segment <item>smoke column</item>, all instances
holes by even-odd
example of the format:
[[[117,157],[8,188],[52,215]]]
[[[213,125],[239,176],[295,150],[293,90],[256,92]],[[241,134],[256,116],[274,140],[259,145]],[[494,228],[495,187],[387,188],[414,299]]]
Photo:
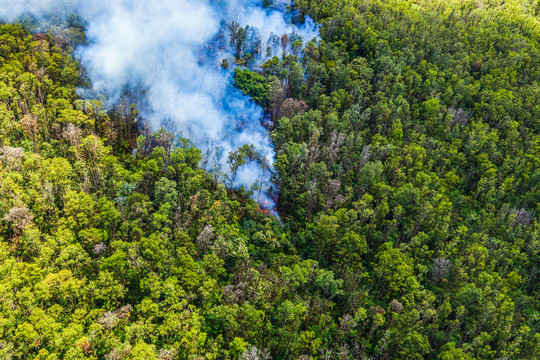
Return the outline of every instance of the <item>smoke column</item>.
[[[223,28],[223,24],[235,21],[244,26],[256,27],[265,48],[271,36],[295,33],[301,36],[305,44],[318,36],[318,29],[310,18],[300,27],[288,24],[281,11],[260,8],[262,0],[99,0],[88,1],[46,0],[3,0],[0,10],[0,19],[11,21],[24,14],[30,14],[38,18],[53,10],[76,11],[87,21],[87,45],[76,50],[79,59],[88,72],[95,91],[107,94],[111,102],[117,101],[126,87],[144,87],[146,91],[145,107],[139,110],[145,119],[156,129],[163,120],[172,121],[181,132],[204,151],[220,147],[224,155],[217,161],[226,172],[227,154],[243,144],[252,144],[273,165],[274,151],[267,132],[260,122],[263,115],[262,110],[239,91],[231,86],[231,73],[219,67],[219,59],[233,55],[225,49],[217,51],[208,46]],[[268,188],[270,174],[263,175],[258,164],[251,163],[243,167],[237,174],[235,186],[249,186],[261,178]],[[279,0],[274,3],[280,8],[284,7],[289,1]]]

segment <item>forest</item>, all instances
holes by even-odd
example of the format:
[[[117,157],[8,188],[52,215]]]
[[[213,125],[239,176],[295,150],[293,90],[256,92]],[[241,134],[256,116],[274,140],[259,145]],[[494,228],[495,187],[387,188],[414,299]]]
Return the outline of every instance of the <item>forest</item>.
[[[540,350],[540,0],[297,0],[289,9],[293,21],[302,23],[308,16],[321,26],[319,41],[284,35],[276,40],[281,50],[258,67],[245,28],[229,23],[225,33],[234,49],[233,57],[222,62],[222,68],[234,68],[231,82],[263,109],[276,156],[272,176],[277,201],[276,210],[266,210],[252,194],[258,187],[233,189],[224,176],[205,170],[206,154],[191,141],[166,127],[149,128],[129,93],[111,107],[105,99],[81,97],[79,89],[91,86],[75,50],[86,41],[85,24],[74,15],[63,26],[53,25],[41,32],[32,18],[0,23],[0,358],[37,360],[314,359],[410,359],[414,360],[539,359]],[[231,174],[258,157],[250,143],[228,155]],[[260,6],[273,7],[273,0],[264,0]]]

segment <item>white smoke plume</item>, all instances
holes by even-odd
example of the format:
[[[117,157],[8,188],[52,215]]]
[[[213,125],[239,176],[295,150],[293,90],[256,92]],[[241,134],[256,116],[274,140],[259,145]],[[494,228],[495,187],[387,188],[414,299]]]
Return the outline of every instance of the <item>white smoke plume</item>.
[[[145,108],[139,109],[146,120],[156,127],[164,120],[170,121],[199,147],[205,151],[219,146],[224,154],[219,162],[225,172],[227,154],[243,144],[252,144],[273,165],[274,151],[266,130],[261,124],[262,109],[231,86],[231,73],[219,66],[219,59],[233,55],[222,48],[219,53],[208,45],[226,25],[236,20],[241,26],[255,27],[265,47],[271,36],[294,33],[300,35],[305,43],[318,36],[318,29],[310,19],[300,27],[289,24],[281,11],[261,8],[262,0],[94,0],[90,1],[48,0],[3,0],[0,9],[0,20],[11,21],[24,14],[30,14],[38,18],[52,11],[69,13],[75,9],[88,24],[86,34],[89,45],[79,48],[76,52],[82,64],[87,70],[95,91],[106,93],[112,101],[117,100],[126,87],[143,87],[146,91]],[[248,186],[259,180],[269,186],[269,173],[263,174],[259,164],[248,164],[238,172],[234,186]],[[275,7],[283,9],[288,1],[278,0]]]

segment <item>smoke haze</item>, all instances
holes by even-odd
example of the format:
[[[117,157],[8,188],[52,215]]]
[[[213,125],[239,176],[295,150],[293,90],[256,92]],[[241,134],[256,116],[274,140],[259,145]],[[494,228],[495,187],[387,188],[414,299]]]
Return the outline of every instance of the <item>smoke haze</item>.
[[[38,18],[52,11],[69,13],[75,9],[87,22],[87,45],[76,50],[81,63],[87,70],[95,91],[107,94],[111,102],[117,101],[126,87],[142,87],[146,90],[145,107],[139,109],[143,117],[156,129],[163,120],[172,121],[185,137],[189,138],[204,151],[220,146],[224,155],[217,161],[225,172],[227,153],[246,143],[253,145],[272,165],[274,156],[273,148],[265,128],[261,126],[262,110],[239,91],[231,86],[231,73],[219,66],[220,58],[232,57],[232,50],[223,47],[219,51],[208,45],[223,28],[223,24],[236,21],[242,26],[248,25],[257,29],[265,49],[271,36],[295,33],[301,36],[305,43],[318,36],[317,28],[310,19],[300,28],[287,23],[281,11],[260,8],[262,1],[246,0],[105,0],[83,1],[41,0],[4,0],[0,12],[0,18],[11,21],[24,14],[31,14]],[[263,176],[266,189],[269,183],[269,174],[262,175],[260,165],[249,164],[238,172],[234,186],[249,186]],[[275,4],[282,9],[289,2],[280,0]]]

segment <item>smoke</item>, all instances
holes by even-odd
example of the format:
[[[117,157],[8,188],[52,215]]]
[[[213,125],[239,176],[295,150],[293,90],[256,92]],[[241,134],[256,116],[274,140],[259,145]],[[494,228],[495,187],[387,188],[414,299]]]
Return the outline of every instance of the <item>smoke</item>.
[[[263,56],[274,55],[279,51],[272,43],[283,34],[297,34],[306,42],[318,37],[318,29],[310,18],[300,27],[289,24],[280,10],[289,2],[277,0],[273,9],[261,8],[262,0],[102,0],[84,1],[40,0],[4,0],[0,12],[0,18],[10,21],[24,14],[31,14],[38,18],[52,12],[70,12],[75,10],[88,23],[86,35],[89,44],[76,50],[77,56],[87,70],[95,92],[105,93],[112,102],[117,101],[126,87],[146,89],[145,107],[138,110],[155,129],[164,121],[171,122],[205,152],[223,155],[213,158],[217,168],[227,173],[227,154],[244,144],[252,144],[271,167],[274,157],[274,151],[266,130],[261,124],[263,113],[261,109],[231,85],[231,69],[225,70],[218,65],[223,58],[232,59],[234,50],[230,48],[225,25],[236,22],[253,30],[252,34],[261,41],[260,48],[269,49],[254,60],[257,65],[265,60]],[[260,164],[251,162],[239,170],[233,187],[248,186],[256,182],[263,185],[263,195],[270,185],[270,173],[261,168]],[[225,35],[224,46],[218,47],[215,43],[220,34]]]

